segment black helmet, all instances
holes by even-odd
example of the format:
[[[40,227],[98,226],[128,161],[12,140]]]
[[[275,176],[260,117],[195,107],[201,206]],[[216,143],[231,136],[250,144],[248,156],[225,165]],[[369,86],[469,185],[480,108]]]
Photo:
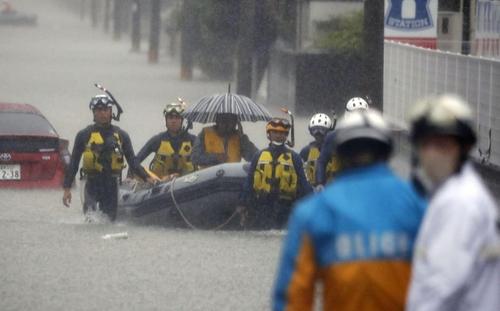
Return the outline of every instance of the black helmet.
[[[410,122],[411,124],[410,137],[413,143],[415,143],[424,137],[435,134],[442,135],[450,135],[456,137],[460,143],[470,147],[476,142],[476,135],[473,128],[472,113],[470,108],[465,101],[457,96],[448,94],[432,97],[421,101],[414,106],[410,113]]]
[[[113,100],[107,95],[97,95],[93,97],[92,97],[90,102],[89,105],[89,109],[92,110],[102,107],[103,108],[112,108],[112,107],[114,104]]]

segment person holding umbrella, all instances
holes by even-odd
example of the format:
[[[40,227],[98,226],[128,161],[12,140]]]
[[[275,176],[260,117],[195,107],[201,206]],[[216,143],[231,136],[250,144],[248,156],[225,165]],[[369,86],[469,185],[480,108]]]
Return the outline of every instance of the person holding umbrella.
[[[243,134],[236,114],[226,113],[218,113],[215,118],[215,125],[203,128],[196,140],[193,148],[192,159],[194,164],[202,168],[224,163],[240,162],[242,158],[249,162],[258,150],[254,144],[249,139],[247,135]]]
[[[282,228],[287,222],[293,203],[298,199],[312,192],[312,188],[306,178],[301,158],[298,154],[286,146],[286,142],[291,126],[288,120],[280,118],[274,118],[266,124],[267,136],[270,142],[268,147],[255,154],[250,164],[249,172],[240,197],[240,205],[246,208],[252,223],[256,223],[265,228]]]

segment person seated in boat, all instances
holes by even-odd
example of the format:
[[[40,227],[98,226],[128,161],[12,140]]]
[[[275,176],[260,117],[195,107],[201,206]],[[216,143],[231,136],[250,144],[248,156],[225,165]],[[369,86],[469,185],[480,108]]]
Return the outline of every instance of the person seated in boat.
[[[308,182],[305,175],[302,161],[299,155],[285,145],[291,126],[287,119],[274,118],[267,123],[266,128],[267,137],[270,142],[268,147],[255,154],[250,164],[249,172],[240,197],[240,204],[245,207],[251,222],[260,227],[269,228],[282,228],[286,223],[293,204],[296,200],[312,192],[312,187]]]
[[[140,162],[144,161],[150,154],[155,153],[154,157],[149,166],[149,171],[160,179],[165,180],[171,179],[172,176],[181,176],[193,172],[194,168],[191,157],[193,147],[196,137],[188,132],[188,126],[183,126],[184,119],[183,114],[185,107],[184,102],[180,101],[167,104],[163,112],[165,119],[166,131],[160,133],[152,137],[141,149],[137,155],[137,160]]]
[[[300,155],[303,160],[307,179],[312,186],[316,186],[315,166],[320,154],[323,143],[326,136],[330,131],[334,130],[336,119],[332,122],[332,119],[327,115],[323,113],[318,113],[313,115],[309,123],[308,129],[311,136],[314,137],[314,141],[311,142],[300,151]],[[331,161],[327,165],[338,166],[337,161]],[[331,170],[335,168],[328,168]]]
[[[201,168],[212,166],[224,163],[240,162],[242,158],[249,162],[258,150],[253,143],[249,140],[248,136],[242,133],[241,125],[236,115],[228,113],[220,113],[216,115],[215,125],[203,128],[196,140],[193,148],[192,159],[194,164]]]

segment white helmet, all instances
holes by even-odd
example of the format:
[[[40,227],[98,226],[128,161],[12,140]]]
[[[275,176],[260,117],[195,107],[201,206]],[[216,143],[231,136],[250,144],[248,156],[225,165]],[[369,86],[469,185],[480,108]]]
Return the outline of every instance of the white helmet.
[[[337,152],[340,154],[346,154],[352,152],[352,150],[365,150],[370,151],[371,145],[375,145],[379,146],[378,151],[383,153],[388,156],[392,150],[393,143],[392,141],[391,132],[386,122],[379,111],[373,109],[367,110],[359,109],[345,115],[340,121],[336,130],[336,142]]]
[[[368,102],[364,99],[360,97],[353,97],[355,98],[351,98],[347,103],[345,108],[346,112],[352,112],[359,109],[366,110],[370,109],[369,108]]]
[[[311,135],[314,136],[318,134],[324,135],[335,127],[335,123],[332,122],[331,118],[327,115],[323,113],[318,113],[314,115],[311,117],[308,128]]]
[[[428,135],[438,134],[455,136],[462,142],[469,147],[476,142],[476,136],[473,124],[473,117],[471,109],[464,100],[454,95],[447,94],[428,98],[417,103],[410,112],[410,121],[411,125],[410,136],[414,143],[420,139]]]

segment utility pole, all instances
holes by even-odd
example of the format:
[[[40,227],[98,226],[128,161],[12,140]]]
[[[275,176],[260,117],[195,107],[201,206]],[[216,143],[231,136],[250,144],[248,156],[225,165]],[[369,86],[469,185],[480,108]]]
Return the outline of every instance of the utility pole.
[[[148,63],[158,63],[158,55],[160,35],[161,22],[160,18],[161,2],[160,0],[151,0],[151,16],[150,33],[149,44]]]
[[[85,0],[80,0],[80,19],[83,20],[84,20],[85,16],[85,10],[86,12],[85,8],[86,2]]]
[[[181,41],[180,45],[181,53],[181,67],[180,78],[183,80],[191,80],[193,75],[193,67],[194,53],[196,46],[197,25],[195,12],[194,7],[194,3],[192,2],[197,0],[184,0],[182,6],[181,31]]]
[[[90,7],[91,14],[90,12],[91,19],[91,23],[93,28],[97,27],[98,19],[97,14],[98,16],[98,0],[91,0]]]
[[[111,0],[105,0],[104,7],[103,26],[103,28],[106,33],[109,32],[109,22],[110,14]]]
[[[383,110],[383,72],[384,50],[384,1],[378,0],[364,0],[364,22],[363,41],[364,45],[363,50],[363,73],[362,77],[363,81],[362,85],[363,89],[366,93],[360,95],[367,95],[372,101],[372,106],[377,109]]]
[[[121,39],[121,36],[123,31],[122,16],[123,0],[114,0],[113,17],[113,37],[116,41],[117,40]]]
[[[140,23],[141,19],[141,1],[139,0],[133,0],[132,7],[132,23],[131,38],[132,46],[131,51],[136,52],[140,51],[141,35]]]
[[[239,33],[237,47],[236,81],[237,93],[250,97],[252,96],[252,92],[253,62],[253,57],[255,46],[254,38],[255,32],[255,13],[256,11],[255,0],[240,0],[240,16]]]
[[[461,52],[466,55],[470,54],[471,50],[471,38],[470,34],[471,26],[471,1],[465,1],[461,0],[461,10],[463,18],[462,21],[463,25],[462,30],[462,47]]]

